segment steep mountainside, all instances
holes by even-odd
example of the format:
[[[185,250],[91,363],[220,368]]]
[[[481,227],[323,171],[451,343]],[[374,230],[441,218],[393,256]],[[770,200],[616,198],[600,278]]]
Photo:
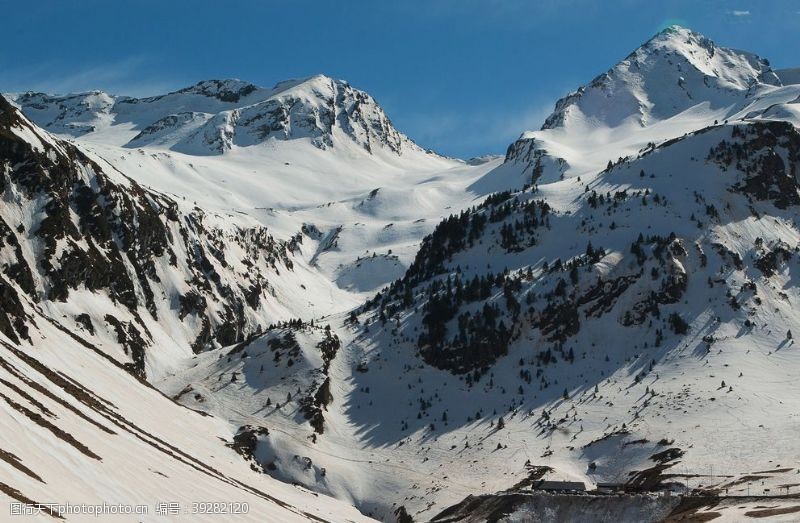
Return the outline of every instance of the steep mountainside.
[[[275,240],[267,228],[244,217],[214,215],[143,187],[114,169],[104,168],[71,144],[57,140],[36,128],[5,100],[0,101],[0,154],[3,170],[0,185],[5,203],[0,210],[1,247],[6,303],[0,314],[3,333],[16,342],[26,339],[28,326],[15,297],[21,295],[40,303],[48,313],[103,346],[139,376],[146,377],[148,368],[169,367],[175,360],[213,346],[230,345],[265,327],[292,304],[284,296],[314,282],[298,274],[293,261],[301,235],[286,241]]]

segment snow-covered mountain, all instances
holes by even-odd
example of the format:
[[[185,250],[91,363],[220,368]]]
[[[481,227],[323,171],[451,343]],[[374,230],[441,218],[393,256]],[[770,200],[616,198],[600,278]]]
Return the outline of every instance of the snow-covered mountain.
[[[146,380],[177,357],[237,339],[259,327],[251,323],[273,293],[267,275],[291,270],[291,245],[273,240],[264,228],[243,228],[197,210],[185,214],[173,200],[142,186],[113,170],[107,172],[77,148],[40,130],[0,96],[0,260],[0,369],[2,492],[5,500],[24,503],[97,504],[145,506],[148,516],[128,514],[128,520],[154,520],[157,501],[178,502],[181,514],[201,500],[238,503],[239,521],[363,520],[352,507],[253,474],[236,453],[240,448],[224,422],[188,410],[157,391]],[[30,520],[82,519],[51,506]],[[195,520],[215,519],[216,515],[194,513]]]
[[[771,69],[768,61],[750,53],[720,47],[705,37],[679,26],[672,26],[659,33],[612,68],[556,103],[555,111],[545,121],[543,129],[572,126],[595,120],[613,128],[630,119],[641,126],[652,125],[655,121],[667,119],[698,104],[706,104],[711,108],[727,107],[739,101],[756,82],[780,84],[778,77]]]
[[[264,328],[277,317],[290,315],[301,306],[292,296],[302,288],[319,284],[320,278],[309,277],[305,262],[296,255],[302,235],[276,241],[269,229],[244,216],[212,214],[144,187],[113,168],[101,166],[71,144],[56,139],[38,129],[8,103],[0,99],[4,128],[4,204],[0,212],[5,239],[3,251],[7,274],[29,298],[42,303],[53,316],[70,318],[70,326],[109,346],[109,352],[132,365],[138,375],[145,377],[149,368],[169,367],[175,360],[210,347],[232,344]],[[5,334],[15,342],[25,337],[25,321],[10,319]]]
[[[641,497],[598,500],[609,520],[658,520],[682,510],[737,520],[764,512],[758,501],[681,503],[680,498],[655,498],[651,491],[701,489],[705,494],[792,491],[800,465],[795,374],[800,364],[792,336],[799,332],[797,275],[800,268],[800,145],[797,74],[775,70],[753,54],[726,49],[682,27],[661,32],[600,77],[559,101],[541,129],[523,133],[505,155],[462,162],[426,152],[397,131],[371,96],[322,75],[265,89],[240,81],[207,81],[163,96],[135,99],[96,92],[64,96],[25,94],[0,102],[1,236],[0,340],[8,355],[2,388],[10,418],[36,432],[57,434],[47,452],[78,452],[82,469],[97,472],[94,454],[116,463],[105,428],[123,434],[132,452],[171,452],[168,470],[150,466],[157,479],[143,487],[113,475],[122,500],[153,499],[171,476],[209,492],[220,481],[278,521],[290,516],[339,520],[358,519],[355,510],[384,521],[483,520],[500,511],[520,520],[545,515],[584,519],[591,508],[523,495],[540,478],[623,484]],[[12,497],[45,498],[36,447],[7,436]],[[70,474],[60,478],[51,491],[103,493],[101,487]],[[793,507],[778,499],[770,507],[791,518]],[[53,394],[36,387],[40,375],[51,377]],[[308,491],[322,494],[312,515]],[[132,478],[148,477],[145,459]]]
[[[382,148],[399,155],[408,149],[420,149],[396,130],[382,109],[369,94],[353,88],[343,81],[319,75],[305,79],[281,82],[270,90],[237,80],[208,80],[165,95],[147,98],[116,97],[99,91],[63,96],[51,96],[40,93],[25,93],[13,99],[33,121],[47,130],[77,137],[95,133],[108,135],[110,130],[139,131],[124,144],[131,148],[156,146],[192,154],[221,154],[235,147],[245,147],[271,140],[309,139],[318,148],[334,147],[337,140],[351,140],[369,153],[375,148]]]
[[[558,101],[553,113],[546,118],[541,130],[523,133],[507,150],[506,161],[513,165],[503,173],[509,187],[530,183],[549,183],[567,176],[590,175],[622,157],[635,156],[644,148],[719,122],[766,117],[775,117],[795,122],[797,117],[795,101],[800,93],[790,71],[785,73],[773,71],[766,60],[749,53],[720,47],[705,37],[682,27],[672,26],[659,33],[605,73]],[[522,179],[518,178],[519,166],[524,166]]]

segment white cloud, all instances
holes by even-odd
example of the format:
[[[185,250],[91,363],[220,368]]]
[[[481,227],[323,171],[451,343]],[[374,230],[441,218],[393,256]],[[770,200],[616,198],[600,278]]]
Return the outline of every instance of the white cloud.
[[[750,11],[748,10],[734,10],[730,13],[733,14],[735,16],[748,16],[750,15]]]

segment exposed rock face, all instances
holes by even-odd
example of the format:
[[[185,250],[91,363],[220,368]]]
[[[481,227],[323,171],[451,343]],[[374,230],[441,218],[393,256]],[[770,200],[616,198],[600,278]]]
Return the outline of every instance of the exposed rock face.
[[[176,92],[183,94],[199,94],[208,97],[215,98],[222,102],[234,103],[239,102],[243,98],[259,90],[259,88],[253,84],[236,80],[209,80],[199,82],[193,86],[182,89]]]
[[[328,373],[331,362],[336,355],[341,345],[338,338],[328,327],[324,332],[324,337],[316,346],[320,353],[323,363],[322,368],[318,370],[322,383],[317,386],[317,381],[313,381],[307,395],[300,399],[301,411],[317,434],[324,434],[324,416],[323,411],[327,410],[327,406],[334,400],[331,390],[331,381]]]
[[[744,126],[737,125],[732,128],[730,141],[724,140],[709,152],[708,159],[721,165],[726,168],[733,168],[744,173],[741,180],[733,189],[759,201],[772,201],[780,210],[800,203],[800,197],[797,168],[800,161],[800,134],[794,126],[787,122],[773,121],[771,122],[757,122]]]
[[[249,461],[253,470],[257,472],[263,472],[262,466],[258,461],[256,455],[259,440],[259,436],[265,437],[269,435],[269,430],[264,427],[254,427],[250,425],[246,425],[239,428],[232,441],[228,446],[241,455],[245,460]]]
[[[551,155],[537,139],[523,136],[509,146],[505,158],[505,162],[511,164],[524,164],[523,173],[530,176],[528,181],[532,184],[550,182],[563,176],[569,166],[564,159]],[[549,173],[550,177],[546,179],[541,179],[545,173]]]

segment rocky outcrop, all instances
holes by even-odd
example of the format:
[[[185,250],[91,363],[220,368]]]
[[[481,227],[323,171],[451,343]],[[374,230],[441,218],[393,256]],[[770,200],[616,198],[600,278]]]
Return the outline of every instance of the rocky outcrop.
[[[731,140],[724,140],[709,151],[708,160],[727,168],[733,167],[744,174],[732,188],[733,191],[744,194],[757,201],[772,201],[778,209],[783,209],[800,204],[800,185],[798,181],[798,165],[800,165],[800,134],[794,126],[788,122],[772,121],[731,126]]]

